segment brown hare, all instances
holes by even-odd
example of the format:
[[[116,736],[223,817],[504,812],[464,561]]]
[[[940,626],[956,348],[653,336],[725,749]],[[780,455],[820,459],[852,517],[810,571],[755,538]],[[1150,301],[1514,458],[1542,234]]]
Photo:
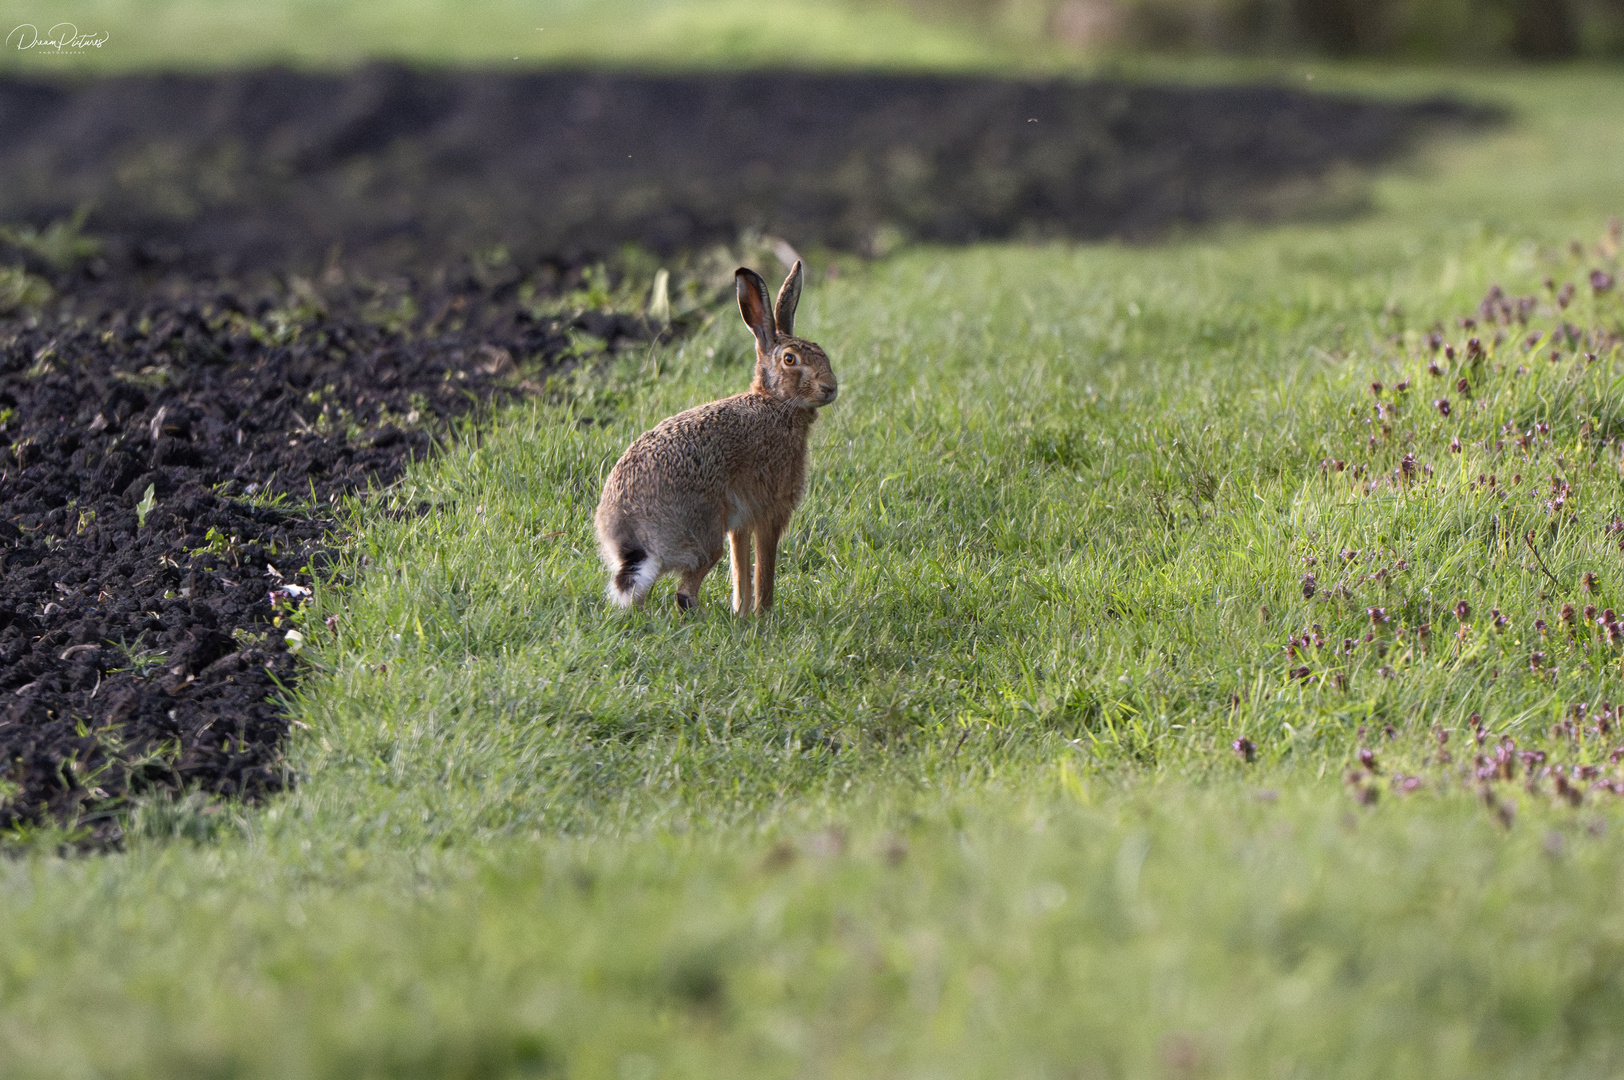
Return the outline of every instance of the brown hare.
[[[804,492],[807,441],[817,410],[835,400],[839,389],[827,356],[818,345],[792,335],[803,268],[797,260],[780,289],[775,308],[770,308],[766,282],[752,270],[740,267],[734,276],[741,315],[756,338],[756,359],[750,391],[690,409],[665,420],[636,439],[609,472],[595,515],[596,533],[609,574],[608,597],[619,606],[641,604],[661,574],[679,572],[678,606],[695,607],[704,578],[723,555],[724,541],[731,545],[734,611],[740,614],[768,611],[772,606],[777,544]],[[756,542],[753,581],[750,548]]]

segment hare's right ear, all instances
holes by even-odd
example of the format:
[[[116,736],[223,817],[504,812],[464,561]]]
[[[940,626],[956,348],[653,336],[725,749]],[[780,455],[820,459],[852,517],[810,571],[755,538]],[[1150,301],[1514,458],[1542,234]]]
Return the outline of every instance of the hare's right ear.
[[[801,260],[797,259],[783,283],[779,292],[775,308],[775,321],[777,329],[786,336],[792,336],[795,314],[801,292],[803,267]]]
[[[737,297],[743,321],[753,332],[763,355],[770,355],[777,338],[777,331],[765,281],[753,270],[741,267],[735,273]]]

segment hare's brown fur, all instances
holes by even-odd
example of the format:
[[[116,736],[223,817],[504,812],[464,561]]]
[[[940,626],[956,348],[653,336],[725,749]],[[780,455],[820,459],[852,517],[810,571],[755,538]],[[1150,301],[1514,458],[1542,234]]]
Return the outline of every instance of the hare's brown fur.
[[[815,344],[792,335],[802,269],[797,261],[780,291],[775,311],[767,308],[766,284],[752,271],[741,268],[735,276],[741,312],[756,337],[756,366],[750,390],[670,417],[636,439],[618,461],[606,481],[594,519],[601,552],[610,573],[609,596],[622,607],[642,603],[658,577],[670,571],[681,575],[677,601],[685,608],[696,604],[702,580],[731,545],[735,612],[768,611],[772,603],[777,544],[804,492],[807,439],[818,408],[834,400],[838,388],[826,354]],[[752,574],[750,551],[753,537],[756,555]]]

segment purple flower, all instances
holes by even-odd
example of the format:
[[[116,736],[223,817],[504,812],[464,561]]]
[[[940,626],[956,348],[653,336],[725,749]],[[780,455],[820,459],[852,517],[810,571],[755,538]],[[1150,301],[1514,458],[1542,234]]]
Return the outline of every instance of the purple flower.
[[[1570,784],[1566,776],[1557,771],[1553,777],[1553,783],[1557,795],[1563,798],[1573,806],[1579,806],[1583,799],[1583,791]]]

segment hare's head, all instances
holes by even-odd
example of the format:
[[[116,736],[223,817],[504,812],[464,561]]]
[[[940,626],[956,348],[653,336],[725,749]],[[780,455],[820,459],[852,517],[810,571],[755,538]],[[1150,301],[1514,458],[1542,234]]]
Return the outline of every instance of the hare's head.
[[[782,284],[775,307],[769,307],[767,286],[759,274],[745,267],[736,270],[736,288],[741,314],[756,338],[756,363],[751,389],[799,407],[816,408],[832,403],[838,392],[838,385],[827,356],[818,344],[793,336],[793,322],[801,290],[802,264],[798,260]]]

